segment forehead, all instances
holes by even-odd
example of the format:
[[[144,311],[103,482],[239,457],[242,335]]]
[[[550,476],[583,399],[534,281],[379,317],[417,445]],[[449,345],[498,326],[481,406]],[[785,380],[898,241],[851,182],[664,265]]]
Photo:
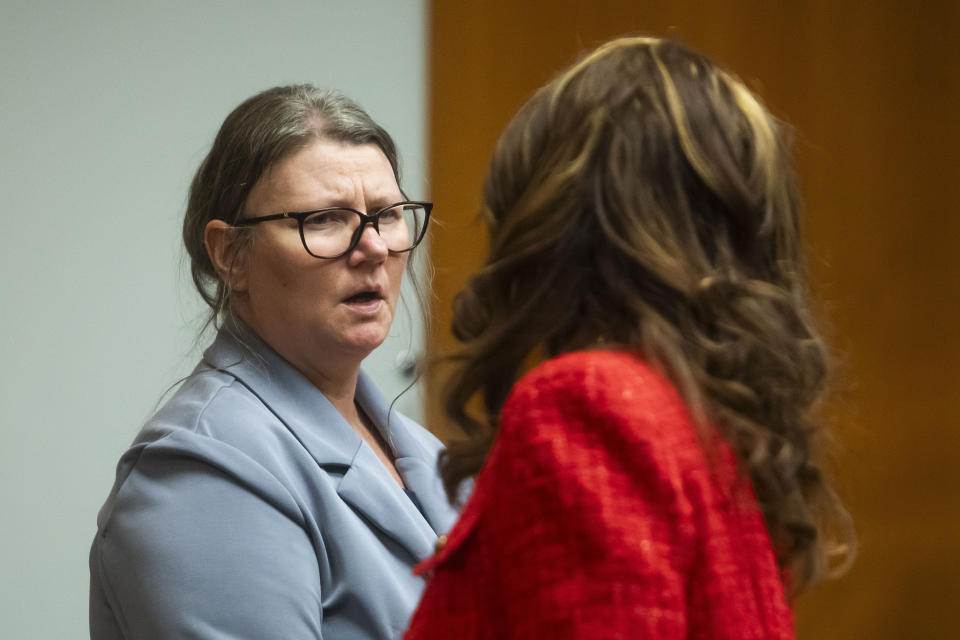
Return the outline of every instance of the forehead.
[[[252,213],[261,214],[274,210],[293,211],[314,209],[332,206],[345,206],[362,210],[393,203],[403,198],[390,163],[380,148],[374,144],[351,144],[321,139],[312,142],[302,149],[276,163],[264,173],[254,186],[247,201],[248,208]]]

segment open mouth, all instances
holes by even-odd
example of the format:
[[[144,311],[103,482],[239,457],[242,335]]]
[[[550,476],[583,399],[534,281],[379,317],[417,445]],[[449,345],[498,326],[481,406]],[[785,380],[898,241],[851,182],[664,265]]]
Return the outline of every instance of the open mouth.
[[[366,303],[382,299],[381,298],[380,294],[375,291],[364,291],[351,296],[344,301],[348,303]]]

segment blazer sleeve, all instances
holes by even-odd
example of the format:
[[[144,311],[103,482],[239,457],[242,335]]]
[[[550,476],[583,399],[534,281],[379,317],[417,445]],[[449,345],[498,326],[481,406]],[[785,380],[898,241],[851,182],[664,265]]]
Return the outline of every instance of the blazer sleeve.
[[[299,508],[279,482],[255,463],[227,445],[212,440],[207,450],[175,443],[172,436],[143,448],[119,490],[112,510],[91,555],[91,570],[98,572],[105,598],[124,637],[143,639],[195,638],[202,639],[321,638],[321,600],[317,552],[301,521]]]
[[[646,367],[616,366],[600,355],[553,360],[518,382],[503,411],[498,445],[479,480],[489,492],[478,526],[499,591],[498,604],[508,638],[626,638],[679,639],[687,636],[686,583],[695,544],[692,508],[684,493],[682,454],[692,445],[686,411],[672,387]]]

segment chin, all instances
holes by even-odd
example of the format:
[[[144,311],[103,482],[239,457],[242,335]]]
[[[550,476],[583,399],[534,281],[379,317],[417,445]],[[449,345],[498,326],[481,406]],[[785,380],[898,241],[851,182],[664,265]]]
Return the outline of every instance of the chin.
[[[351,350],[362,353],[364,357],[380,346],[385,340],[389,332],[389,328],[383,330],[370,327],[363,330],[354,331],[352,335],[346,337],[345,343],[350,346]]]

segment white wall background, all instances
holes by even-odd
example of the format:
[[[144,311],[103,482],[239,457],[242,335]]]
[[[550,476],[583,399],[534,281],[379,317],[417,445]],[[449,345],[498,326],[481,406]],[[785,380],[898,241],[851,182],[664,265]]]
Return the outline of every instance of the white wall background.
[[[201,349],[194,345],[202,314],[180,246],[179,231],[189,181],[226,113],[250,95],[274,85],[305,81],[342,90],[361,104],[394,135],[401,150],[406,188],[411,197],[428,197],[424,176],[426,22],[424,0],[256,1],[192,0],[50,2],[0,0],[0,363],[0,577],[0,636],[7,638],[78,638],[87,636],[87,552],[95,530],[95,516],[112,483],[116,460],[169,386],[192,368]],[[391,397],[404,385],[393,366],[397,350],[420,345],[419,329],[397,326],[392,341],[369,359],[368,367]],[[417,392],[402,397],[401,409],[417,417],[420,412]]]

